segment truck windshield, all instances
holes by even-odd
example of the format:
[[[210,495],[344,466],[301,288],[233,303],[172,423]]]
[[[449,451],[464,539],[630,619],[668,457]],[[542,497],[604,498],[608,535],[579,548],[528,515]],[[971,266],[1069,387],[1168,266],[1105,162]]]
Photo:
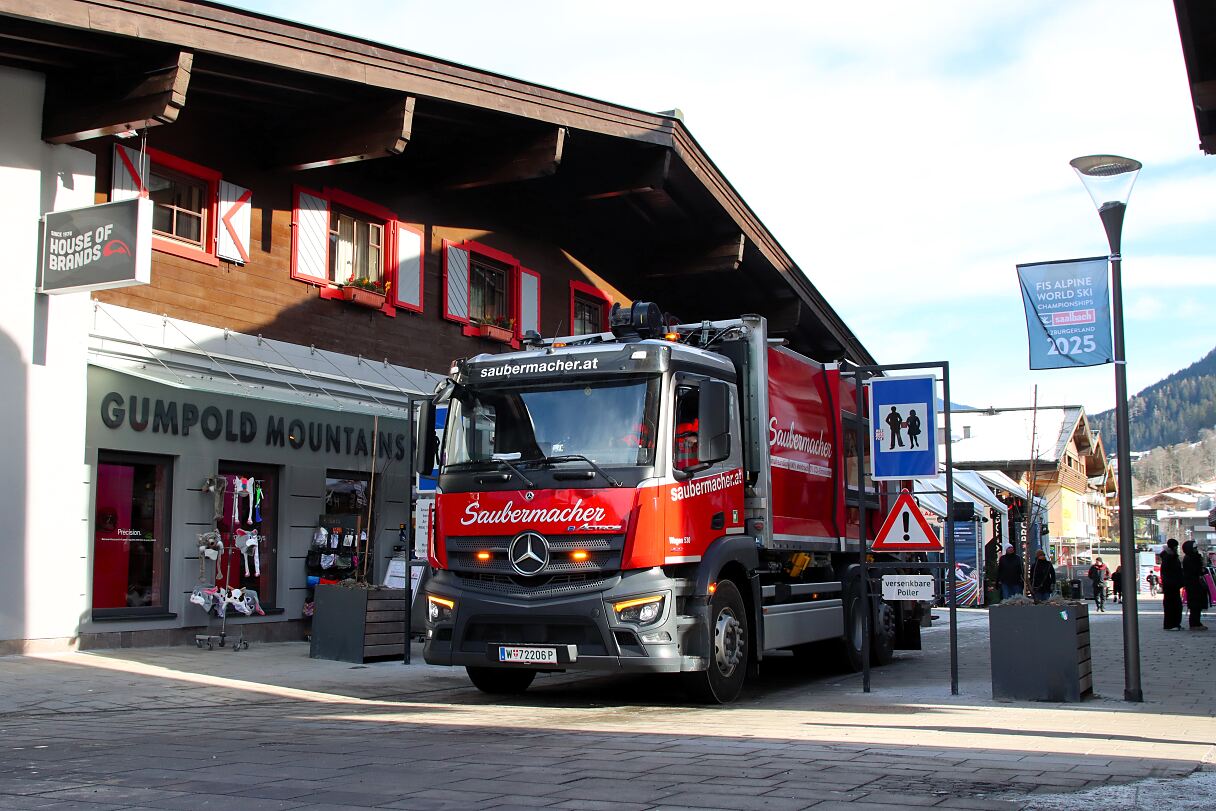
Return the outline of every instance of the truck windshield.
[[[654,464],[659,388],[659,378],[654,379],[570,384],[540,387],[481,390],[466,388],[452,397],[446,432],[442,464],[444,468],[493,462],[494,454],[507,454],[516,466],[557,457],[584,456],[600,465],[627,466]]]

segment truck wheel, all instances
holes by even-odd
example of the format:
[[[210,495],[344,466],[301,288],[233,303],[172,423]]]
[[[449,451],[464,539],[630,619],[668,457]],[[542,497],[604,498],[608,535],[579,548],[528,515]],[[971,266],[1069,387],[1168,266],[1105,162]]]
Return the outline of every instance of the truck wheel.
[[[478,667],[466,667],[466,671],[474,686],[484,693],[495,695],[514,695],[524,693],[536,677],[536,671],[530,670],[513,670],[500,668]]]
[[[838,642],[841,662],[852,672],[861,671],[863,664],[863,641],[864,637],[863,618],[861,611],[862,601],[860,572],[846,577],[843,586],[843,612],[844,632]]]
[[[880,600],[876,605],[873,617],[871,644],[871,663],[878,666],[889,664],[894,658],[896,627],[896,615],[892,606]]]
[[[719,582],[710,602],[709,651],[708,670],[683,674],[686,690],[696,700],[705,703],[727,703],[737,698],[743,686],[748,664],[749,628],[745,605],[739,590],[733,582],[725,580]]]

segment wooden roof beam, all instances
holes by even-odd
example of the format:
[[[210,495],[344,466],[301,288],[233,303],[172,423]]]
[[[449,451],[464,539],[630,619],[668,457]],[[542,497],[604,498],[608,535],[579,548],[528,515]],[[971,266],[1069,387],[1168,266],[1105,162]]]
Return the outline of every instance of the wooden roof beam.
[[[413,96],[401,95],[386,103],[359,102],[344,109],[311,109],[307,116],[298,118],[272,141],[274,152],[273,164],[287,170],[304,170],[392,156],[401,154],[411,138],[415,100]]]
[[[50,143],[65,144],[174,122],[185,105],[194,55],[188,51],[179,51],[167,60],[159,60],[137,72],[84,80],[76,73],[49,77],[43,119],[43,139]]]
[[[602,171],[575,182],[574,195],[583,200],[601,200],[636,194],[663,190],[670,172],[673,152],[670,148],[659,148],[644,155],[641,159],[623,167],[614,165],[609,167],[608,171]]]
[[[702,246],[692,251],[666,252],[651,262],[646,275],[657,278],[694,276],[692,275],[731,273],[737,271],[742,262],[747,241],[743,233],[736,233],[706,248]]]
[[[538,137],[508,146],[490,155],[478,157],[437,184],[440,188],[448,190],[463,190],[536,179],[553,175],[562,161],[566,132],[565,127],[553,127]]]

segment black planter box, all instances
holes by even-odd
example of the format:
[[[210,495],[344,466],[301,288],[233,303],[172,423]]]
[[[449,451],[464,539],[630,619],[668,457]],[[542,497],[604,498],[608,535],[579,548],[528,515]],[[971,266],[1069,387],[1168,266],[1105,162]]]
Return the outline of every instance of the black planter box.
[[[1013,605],[1001,604],[989,609],[992,686],[993,699],[1065,702],[1079,702],[1093,692],[1088,609],[1086,605]]]
[[[335,585],[321,585],[316,588],[315,604],[310,651],[311,658],[361,663],[371,659],[390,657],[402,658],[404,654],[405,590],[380,588],[375,589],[347,588]]]

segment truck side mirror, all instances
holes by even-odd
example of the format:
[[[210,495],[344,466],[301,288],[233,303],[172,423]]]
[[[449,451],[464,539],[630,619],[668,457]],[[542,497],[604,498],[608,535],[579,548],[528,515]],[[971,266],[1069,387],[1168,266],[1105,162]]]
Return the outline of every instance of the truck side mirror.
[[[728,458],[731,452],[731,440],[729,410],[730,387],[727,383],[717,380],[703,382],[700,388],[698,405],[697,460],[700,464],[712,464]]]
[[[414,443],[414,457],[415,471],[420,475],[427,476],[434,469],[438,446],[438,439],[435,432],[435,405],[430,398],[420,401],[417,422],[415,426]]]

